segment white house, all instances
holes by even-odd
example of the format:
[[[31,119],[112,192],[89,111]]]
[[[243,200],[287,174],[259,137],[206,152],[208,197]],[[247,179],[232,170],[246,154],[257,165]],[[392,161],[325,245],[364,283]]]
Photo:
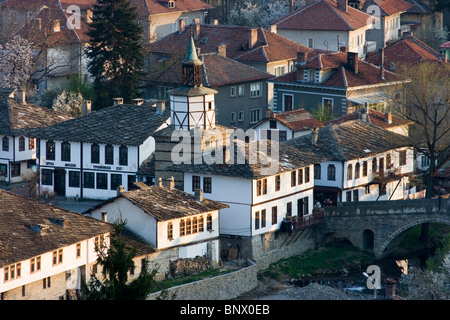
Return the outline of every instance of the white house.
[[[36,142],[34,137],[30,133],[33,129],[40,128],[61,122],[71,119],[70,116],[42,107],[29,104],[26,101],[26,96],[24,91],[9,89],[2,89],[0,95],[0,182],[13,183],[27,180],[31,177],[32,169],[36,169]]]
[[[95,249],[95,244],[102,240],[107,241],[109,234],[112,229],[108,224],[76,213],[34,200],[17,195],[4,190],[0,190],[0,241],[2,245],[0,251],[0,300],[44,300],[73,299],[81,288],[81,280],[87,281],[97,260],[97,253]]]
[[[150,156],[155,150],[155,132],[169,125],[170,119],[165,110],[163,104],[147,102],[136,99],[134,104],[126,105],[119,102],[115,105],[62,123],[38,130],[33,133],[38,139],[39,150],[37,157],[41,175],[40,180],[41,192],[55,193],[61,196],[98,199],[106,199],[116,196],[118,187],[123,186],[127,191],[136,180],[136,175],[142,162]]]
[[[406,137],[360,120],[355,120],[337,124],[331,124],[316,131],[309,136],[305,136],[287,141],[286,144],[292,145],[303,151],[310,151],[326,160],[314,165],[314,187],[315,201],[325,205],[335,205],[339,202],[356,201],[396,200],[404,199],[404,191],[408,189],[409,177],[414,171],[414,150]]]
[[[193,258],[197,256],[206,256],[211,259],[214,264],[219,262],[219,211],[229,206],[205,198],[200,194],[192,195],[176,189],[173,182],[170,188],[162,186],[161,179],[157,185],[147,186],[142,183],[140,189],[120,193],[116,196],[84,212],[95,218],[112,222],[121,219],[128,221],[125,227],[158,250],[163,250],[176,248],[178,252],[178,258]]]
[[[361,57],[365,55],[366,32],[371,29],[373,24],[378,18],[354,8],[348,5],[347,0],[320,0],[290,13],[272,23],[277,26],[277,30],[278,34],[310,48],[331,51],[339,51],[342,46],[348,47],[351,52],[355,52]]]

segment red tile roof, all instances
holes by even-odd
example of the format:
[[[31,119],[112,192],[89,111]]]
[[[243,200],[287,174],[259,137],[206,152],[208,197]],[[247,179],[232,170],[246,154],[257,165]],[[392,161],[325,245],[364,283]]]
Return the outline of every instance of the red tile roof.
[[[155,0],[131,0],[131,3],[137,7],[139,13],[146,15],[150,15],[170,13],[196,11],[212,9],[213,7],[199,0],[176,0],[174,8],[168,8],[166,2]]]
[[[405,1],[401,0],[366,0],[368,1],[365,1],[362,11],[366,11],[369,7],[374,5],[379,7],[381,12],[380,13],[382,17],[392,15],[398,13],[404,12],[413,7],[413,5]]]
[[[292,130],[295,131],[299,131],[307,129],[319,128],[325,126],[320,121],[304,109],[299,109],[295,110],[278,113],[273,113],[273,117],[281,122]]]
[[[333,0],[322,0],[295,11],[273,22],[280,29],[313,30],[329,30],[350,31],[359,29],[371,24],[370,15],[366,13],[349,6],[347,7],[347,11],[345,12],[337,8],[337,3]]]
[[[252,29],[248,27],[223,25],[201,25],[200,27],[200,33],[198,37],[195,37],[195,46],[201,50],[201,53],[216,53],[219,45],[226,45],[226,57],[244,62],[246,61],[261,62],[267,63],[268,62],[292,59],[297,58],[297,52],[308,52],[312,50],[279,35],[262,28],[257,28],[257,40],[255,44],[252,48],[248,45]],[[186,44],[192,35],[195,34],[195,26],[191,24],[182,32],[174,32],[156,41],[150,45],[150,52],[166,54],[171,53],[177,54],[182,53],[186,50]]]
[[[384,64],[386,68],[390,68],[391,64],[406,63],[410,64],[413,63],[418,63],[426,61],[431,62],[442,62],[442,55],[415,37],[410,35],[409,35],[385,47],[384,52]],[[379,66],[381,62],[381,52],[373,52],[368,54],[366,61]]]

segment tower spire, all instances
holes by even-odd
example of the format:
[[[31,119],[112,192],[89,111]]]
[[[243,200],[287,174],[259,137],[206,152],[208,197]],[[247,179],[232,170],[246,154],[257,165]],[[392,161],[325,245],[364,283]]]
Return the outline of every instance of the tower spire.
[[[198,57],[197,52],[194,41],[192,35],[185,55],[181,62],[182,66],[182,81],[183,85],[197,87],[202,86],[202,67],[203,63]]]

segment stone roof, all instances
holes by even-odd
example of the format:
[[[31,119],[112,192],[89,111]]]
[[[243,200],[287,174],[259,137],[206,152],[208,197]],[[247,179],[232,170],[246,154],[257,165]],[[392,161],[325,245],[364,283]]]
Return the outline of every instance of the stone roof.
[[[289,128],[294,131],[310,130],[316,128],[323,127],[324,125],[306,110],[302,108],[294,110],[276,113],[272,113],[268,116],[267,116],[256,124],[251,127],[254,128],[258,126],[262,123],[274,119],[279,121],[285,125]]]
[[[406,63],[410,64],[424,62],[443,62],[442,55],[437,52],[426,44],[410,34],[404,34],[403,38],[389,45],[384,48],[384,62],[385,68],[389,69],[392,64]],[[381,65],[381,51],[376,52],[371,52],[367,54],[366,61],[376,65]]]
[[[33,131],[34,137],[43,139],[65,141],[112,144],[134,146],[139,146],[149,137],[154,135],[161,128],[163,128],[170,123],[168,107],[165,109],[164,114],[157,114],[155,105],[149,102],[145,102],[141,105],[135,105],[125,104],[113,106],[92,112],[86,115],[44,128]]]
[[[0,189],[0,267],[37,256],[90,238],[110,232],[112,229],[111,225],[58,207],[31,199]],[[39,230],[39,226],[41,226],[42,233],[40,234],[32,229]],[[57,222],[63,222],[62,226]]]
[[[3,135],[15,136],[22,135],[29,135],[32,129],[41,128],[72,119],[72,117],[45,107],[38,106],[26,103],[21,103],[9,97],[13,89],[3,89],[0,93],[0,134]]]
[[[326,161],[345,161],[363,158],[393,149],[404,147],[411,146],[411,142],[406,137],[384,129],[369,123],[358,120],[354,120],[338,124],[331,124],[319,129],[317,143],[314,145],[311,135],[303,136],[286,141],[284,143],[299,148],[299,150],[312,152]]]
[[[141,186],[141,189],[124,192],[115,197],[97,205],[84,213],[88,213],[94,209],[100,208],[106,203],[112,202],[119,198],[124,198],[126,199],[159,221],[165,221],[175,219],[222,209],[230,207],[228,205],[215,201],[203,197],[202,201],[198,201],[195,196],[174,188],[170,188],[155,185],[149,186]]]
[[[273,22],[272,24],[276,24],[278,29],[311,30],[316,30],[351,31],[359,29],[368,26],[372,20],[370,15],[352,7],[348,6],[346,12],[338,8],[336,1],[332,0],[321,0],[299,9]]]
[[[261,62],[265,63],[283,60],[293,59],[297,57],[297,52],[310,52],[310,49],[284,37],[262,28],[252,29],[250,27],[226,25],[213,25],[199,24],[199,35],[194,36],[195,47],[202,53],[214,53],[218,52],[218,47],[222,45],[226,45],[226,57],[243,62]],[[196,33],[196,26],[192,23],[182,31],[174,32],[152,43],[149,47],[150,52],[165,54],[184,54],[189,41],[192,34]],[[255,38],[256,42],[253,46],[250,46],[249,41],[252,30],[256,30]]]
[[[290,145],[273,141],[275,147],[278,147],[279,157],[272,159],[270,157],[270,145],[265,141],[259,141],[260,144],[265,142],[269,147],[269,152],[264,152],[260,150],[252,152],[252,157],[257,157],[256,161],[252,161],[248,151],[245,155],[245,160],[243,164],[238,164],[239,157],[238,152],[234,152],[234,160],[229,164],[225,163],[221,164],[207,164],[204,160],[200,160],[200,164],[196,164],[195,158],[192,164],[184,164],[174,165],[167,169],[168,170],[223,176],[235,177],[249,179],[258,179],[267,176],[277,174],[282,172],[289,171],[323,161],[320,155],[317,155],[313,152],[306,150],[301,150]],[[272,163],[277,172],[266,174],[268,168],[272,167]]]

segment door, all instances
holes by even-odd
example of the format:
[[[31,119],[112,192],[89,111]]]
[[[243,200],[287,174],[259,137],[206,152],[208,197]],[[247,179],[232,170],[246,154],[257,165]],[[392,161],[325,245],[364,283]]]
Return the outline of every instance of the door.
[[[66,183],[66,171],[63,169],[55,169],[54,172],[54,192],[59,196],[64,196],[66,195],[65,191]]]
[[[283,94],[283,111],[291,111],[293,107],[293,95],[289,94]]]

